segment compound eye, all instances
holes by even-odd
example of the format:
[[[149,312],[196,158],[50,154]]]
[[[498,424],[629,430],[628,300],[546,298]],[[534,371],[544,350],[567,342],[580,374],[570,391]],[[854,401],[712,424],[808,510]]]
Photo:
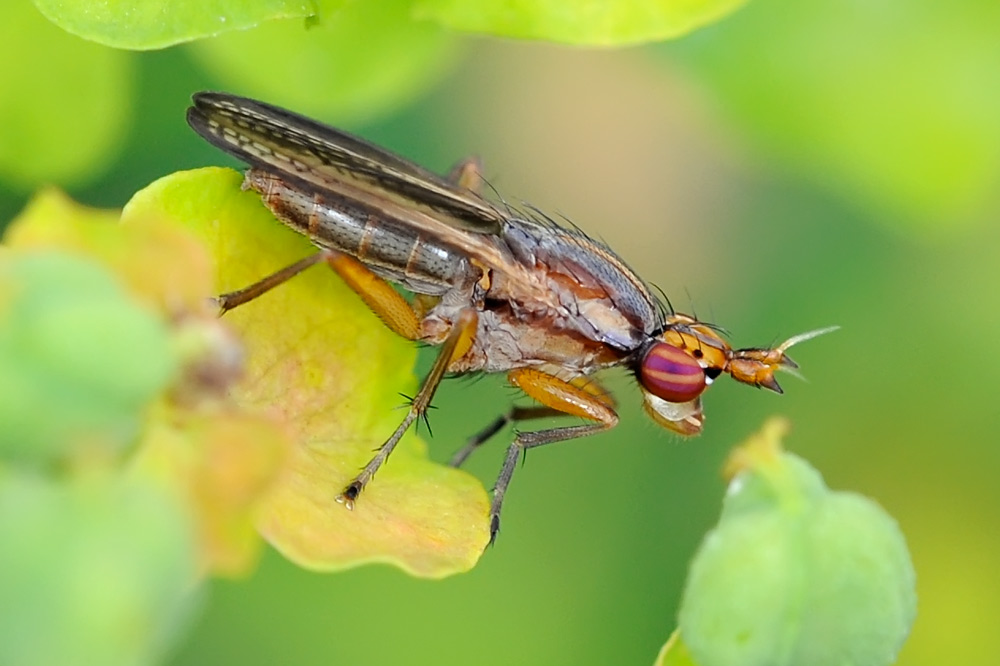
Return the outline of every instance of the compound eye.
[[[672,403],[684,403],[696,399],[706,388],[706,375],[699,362],[682,349],[663,342],[655,342],[641,362],[640,371],[640,381],[644,388],[658,397]]]

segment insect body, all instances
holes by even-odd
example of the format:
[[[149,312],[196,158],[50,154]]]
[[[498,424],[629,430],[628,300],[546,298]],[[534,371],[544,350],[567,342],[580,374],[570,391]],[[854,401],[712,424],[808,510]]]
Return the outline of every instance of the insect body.
[[[824,329],[796,336],[774,348],[732,349],[715,328],[668,307],[608,248],[579,232],[489,201],[478,194],[482,181],[476,161],[461,162],[446,179],[358,138],[262,102],[216,93],[199,93],[187,114],[189,124],[211,143],[250,164],[245,181],[281,221],[310,238],[320,251],[244,289],[218,297],[223,311],[245,303],[314,264],[324,262],[338,272],[390,329],[406,338],[440,346],[440,352],[402,422],[356,478],[349,482],[338,499],[350,509],[410,425],[424,415],[445,373],[501,373],[542,406],[513,408],[471,439],[451,460],[455,466],[508,422],[558,415],[582,416],[586,423],[518,433],[510,446],[494,490],[490,519],[491,542],[498,532],[502,502],[521,451],[545,444],[586,436],[614,427],[618,421],[614,403],[592,376],[599,370],[620,365],[633,371],[643,395],[645,409],[656,422],[684,436],[703,430],[702,393],[720,374],[781,393],[774,371],[798,367],[784,352],[794,344],[832,330]],[[396,282],[416,295],[411,304],[387,283]]]

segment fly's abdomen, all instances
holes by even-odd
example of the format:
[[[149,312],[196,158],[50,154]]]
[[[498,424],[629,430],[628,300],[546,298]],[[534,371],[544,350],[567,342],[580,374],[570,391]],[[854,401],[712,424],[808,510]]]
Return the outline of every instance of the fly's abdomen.
[[[467,259],[456,249],[438,242],[407,223],[394,219],[367,206],[332,192],[317,193],[287,183],[276,175],[252,168],[246,175],[246,185],[261,194],[266,205],[283,222],[308,237],[319,247],[336,250],[355,257],[380,276],[403,285],[417,293],[439,295],[468,280],[470,269]]]

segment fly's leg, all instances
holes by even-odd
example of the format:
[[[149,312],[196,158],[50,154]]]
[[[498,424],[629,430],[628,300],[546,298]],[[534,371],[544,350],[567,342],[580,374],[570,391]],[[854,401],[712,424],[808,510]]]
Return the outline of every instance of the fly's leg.
[[[537,418],[542,418],[563,415],[560,411],[547,407],[537,406],[531,407],[513,406],[510,410],[499,416],[487,426],[467,440],[466,444],[454,454],[448,464],[453,467],[460,467],[472,452],[491,438],[510,423]]]
[[[328,264],[364,302],[388,328],[406,339],[415,340],[419,337],[420,323],[414,307],[386,281],[375,274],[354,257],[335,251],[326,251],[324,255]]]
[[[544,406],[562,414],[576,416],[592,420],[597,423],[555,428],[525,433],[518,433],[509,448],[494,488],[490,516],[490,543],[494,542],[500,527],[500,516],[503,500],[518,460],[525,450],[543,445],[591,435],[615,427],[618,422],[618,416],[604,394],[598,395],[582,387],[534,369],[522,369],[511,372],[508,377],[511,382]]]
[[[613,427],[614,424],[598,423],[563,427],[525,433],[518,433],[508,449],[500,472],[494,487],[490,513],[490,544],[493,544],[500,529],[500,516],[504,498],[518,460],[526,450],[546,444],[589,436]]]
[[[452,360],[461,356],[469,349],[475,336],[478,316],[474,309],[468,308],[461,311],[431,368],[410,405],[406,416],[391,436],[377,451],[375,455],[355,478],[336,499],[349,509],[353,509],[354,503],[358,496],[377,471],[387,459],[409,426],[418,419],[424,417],[434,394]]]
[[[418,419],[424,417],[436,390],[453,359],[463,356],[472,344],[476,331],[478,316],[475,310],[469,308],[460,312],[431,369],[411,403],[406,417],[354,480],[344,490],[336,499],[351,510],[359,494],[389,456],[410,425]],[[418,315],[413,306],[409,303],[383,279],[377,276],[355,258],[339,252],[327,252],[327,262],[389,328],[403,337],[414,340],[419,337],[420,325]]]
[[[326,259],[328,251],[321,251],[302,259],[244,288],[220,295],[215,298],[220,310],[221,315],[238,306],[253,300],[297,275],[306,269]]]
[[[354,257],[332,250],[323,250],[307,257],[268,276],[242,289],[215,297],[223,314],[262,295],[292,278],[313,265],[325,261],[383,322],[389,328],[406,339],[415,340],[419,334],[419,318],[413,307],[383,279],[373,273]]]
[[[447,179],[451,182],[459,186],[469,190],[477,194],[481,194],[484,181],[482,174],[482,164],[478,157],[470,157],[461,161],[454,165],[447,175]]]
[[[376,275],[355,258],[337,251],[323,250],[245,288],[219,297],[220,307],[225,311],[255,298],[293,277],[310,266],[324,260],[389,328],[404,338],[416,340],[420,333],[420,320],[414,307],[384,280]],[[468,351],[475,337],[478,315],[474,309],[468,308],[460,312],[439,354],[412,403],[404,420],[357,477],[347,486],[336,500],[352,510],[354,502],[364,487],[388,457],[409,426],[416,420],[424,416],[439,384],[452,360],[460,357]]]
[[[509,411],[501,415],[480,431],[469,438],[464,446],[454,454],[448,464],[453,467],[458,467],[462,465],[472,452],[485,443],[510,423],[534,419],[565,415],[566,413],[550,407],[535,406],[529,407],[513,406]],[[579,377],[568,382],[573,386],[583,390],[604,403],[608,408],[615,409],[614,399],[599,382],[587,377]]]

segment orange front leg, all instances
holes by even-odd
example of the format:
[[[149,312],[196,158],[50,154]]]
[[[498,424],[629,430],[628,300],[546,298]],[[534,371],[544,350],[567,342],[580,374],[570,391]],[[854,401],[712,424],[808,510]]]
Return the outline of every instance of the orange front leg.
[[[603,428],[610,428],[617,424],[618,417],[613,408],[613,402],[600,385],[592,382],[582,382],[579,378],[569,382],[535,369],[518,369],[509,373],[508,378],[511,383],[542,404],[564,414],[576,416],[600,422]]]
[[[354,257],[336,251],[326,251],[326,262],[361,298],[372,311],[390,329],[406,339],[415,340],[419,337],[420,323],[412,305],[385,280],[375,274]]]
[[[415,340],[419,337],[420,323],[417,309],[412,305],[386,281],[375,274],[354,257],[332,250],[322,250],[278,271],[245,288],[217,296],[221,314],[258,297],[292,278],[313,265],[325,261],[365,303],[387,327],[406,339]],[[423,311],[427,306],[422,300],[418,307]]]
[[[482,164],[478,157],[469,157],[459,162],[452,168],[447,176],[449,181],[459,186],[467,189],[476,194],[481,194],[484,181],[482,174]]]
[[[608,391],[604,385],[591,376],[580,376],[573,379],[568,382],[573,386],[579,388],[600,401],[612,410],[616,408],[617,403],[613,395]]]

